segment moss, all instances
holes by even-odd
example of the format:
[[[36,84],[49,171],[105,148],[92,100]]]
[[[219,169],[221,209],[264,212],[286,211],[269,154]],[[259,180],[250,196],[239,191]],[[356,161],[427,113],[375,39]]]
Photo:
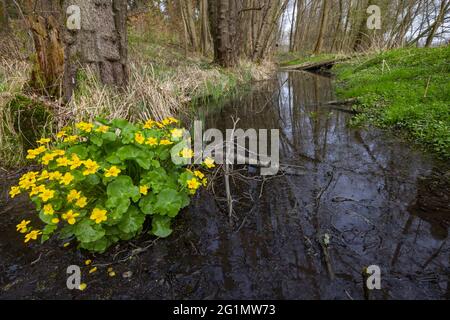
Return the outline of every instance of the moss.
[[[1,153],[6,156],[1,158],[6,159],[4,163],[9,166],[20,163],[24,161],[24,155],[28,149],[36,147],[36,141],[49,131],[48,127],[52,120],[52,114],[44,104],[37,102],[22,94],[17,94],[13,99],[9,101],[3,111],[1,123],[2,123],[1,133],[3,134],[1,146]]]

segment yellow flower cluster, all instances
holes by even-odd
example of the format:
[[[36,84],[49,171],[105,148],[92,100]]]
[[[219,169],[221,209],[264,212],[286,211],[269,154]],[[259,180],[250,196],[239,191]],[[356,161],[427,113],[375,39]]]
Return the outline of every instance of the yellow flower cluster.
[[[195,194],[198,189],[199,189],[201,185],[206,186],[208,181],[204,174],[200,171],[196,169],[193,173],[191,170],[187,169],[188,172],[194,175],[195,176],[191,179],[187,181],[187,186],[191,194]]]
[[[76,124],[76,128],[84,132],[91,133],[94,127],[94,125],[93,124],[84,122],[79,122],[81,123]]]
[[[41,146],[35,149],[31,149],[27,151],[27,155],[26,159],[32,160],[37,158],[37,157],[43,153],[47,150],[45,146]]]
[[[144,129],[151,129],[155,127],[161,128],[160,129],[172,124],[177,124],[179,121],[176,119],[172,117],[170,117],[165,119],[160,122],[155,121],[150,119],[151,120],[146,121],[146,122],[144,125]]]

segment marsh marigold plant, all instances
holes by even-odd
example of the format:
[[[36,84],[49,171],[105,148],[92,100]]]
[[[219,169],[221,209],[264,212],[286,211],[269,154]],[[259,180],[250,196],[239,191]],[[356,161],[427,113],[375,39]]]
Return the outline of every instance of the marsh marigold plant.
[[[55,234],[63,239],[77,239],[81,248],[96,252],[103,252],[114,243],[123,240],[130,240],[142,232],[146,220],[151,221],[151,234],[160,237],[167,237],[172,233],[171,222],[190,201],[190,197],[195,194],[200,187],[207,185],[207,179],[201,169],[172,163],[171,155],[172,148],[182,140],[184,129],[178,128],[178,120],[169,118],[160,122],[149,120],[145,124],[137,125],[121,119],[110,121],[99,119],[95,124],[83,122],[76,124],[74,132],[69,128],[56,134],[57,140],[52,142],[49,138],[43,138],[38,141],[39,147],[28,151],[27,158],[41,165],[42,171],[28,172],[21,177],[18,185],[11,188],[10,194],[12,198],[26,192],[35,205],[41,221],[45,224],[44,228],[32,227],[30,221],[22,220],[17,226],[17,231],[24,236],[24,243],[40,239],[43,243]],[[179,152],[179,156],[187,159],[193,157],[193,151],[184,146]],[[215,165],[211,159],[206,159],[203,167],[208,170]]]

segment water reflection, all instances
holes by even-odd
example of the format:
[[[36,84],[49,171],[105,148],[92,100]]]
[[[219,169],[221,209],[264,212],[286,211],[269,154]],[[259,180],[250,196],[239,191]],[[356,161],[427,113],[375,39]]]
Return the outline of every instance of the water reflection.
[[[435,202],[419,213],[413,209],[417,199],[429,199],[430,193],[422,187],[417,177],[430,175],[434,165],[431,161],[395,138],[377,130],[356,130],[347,126],[351,114],[326,104],[334,99],[331,79],[307,73],[280,74],[278,82],[265,84],[266,88],[256,90],[243,99],[238,99],[216,112],[212,108],[207,117],[207,127],[232,128],[231,115],[242,119],[239,123],[242,128],[276,128],[280,130],[281,144],[280,158],[282,164],[300,165],[306,168],[306,175],[286,175],[265,183],[262,198],[257,197],[261,186],[235,185],[237,195],[248,192],[255,201],[248,205],[239,213],[246,218],[246,226],[236,234],[225,234],[221,240],[222,272],[233,279],[233,284],[219,297],[327,298],[361,298],[363,282],[361,272],[366,265],[379,265],[383,273],[383,290],[371,293],[373,298],[445,298],[448,284],[449,246],[446,242],[449,223],[449,199],[433,197]],[[318,240],[326,234],[331,235],[330,264],[336,279],[331,281],[323,259],[324,253]],[[448,183],[442,190],[448,190]]]

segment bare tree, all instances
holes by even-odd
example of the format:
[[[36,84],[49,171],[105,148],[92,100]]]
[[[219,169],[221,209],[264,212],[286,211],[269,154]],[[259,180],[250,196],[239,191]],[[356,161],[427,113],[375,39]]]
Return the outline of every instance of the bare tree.
[[[326,26],[328,22],[329,10],[329,0],[323,0],[323,4],[322,9],[320,26],[319,33],[315,47],[314,52],[315,54],[319,54],[321,52],[323,44],[325,32],[326,32]]]

